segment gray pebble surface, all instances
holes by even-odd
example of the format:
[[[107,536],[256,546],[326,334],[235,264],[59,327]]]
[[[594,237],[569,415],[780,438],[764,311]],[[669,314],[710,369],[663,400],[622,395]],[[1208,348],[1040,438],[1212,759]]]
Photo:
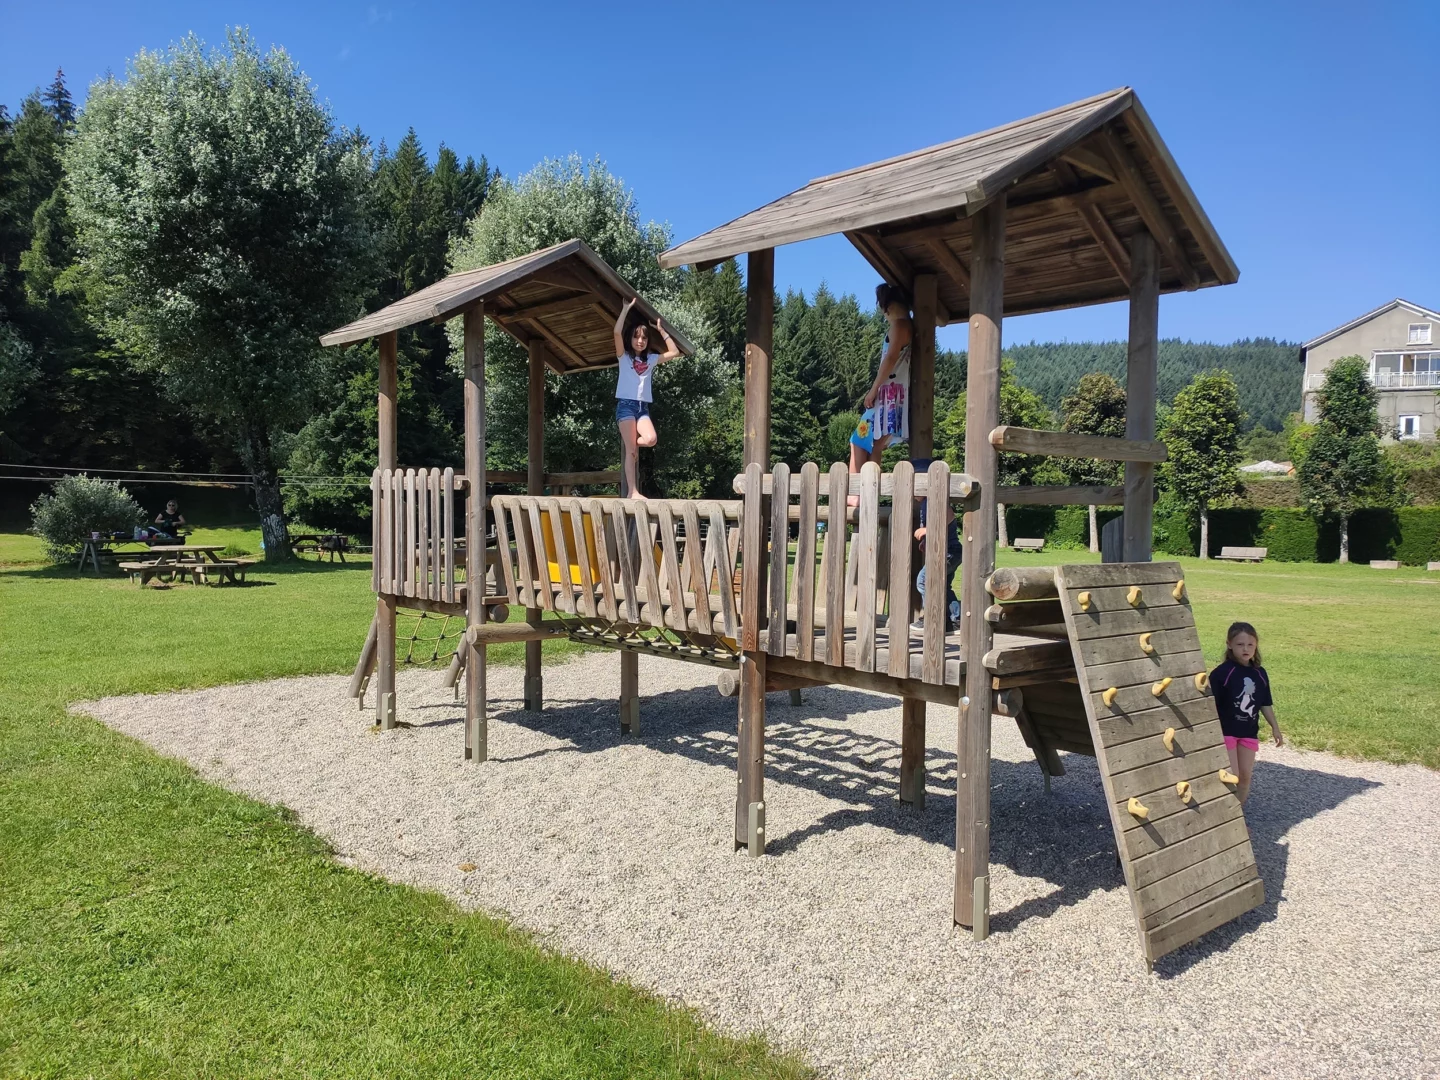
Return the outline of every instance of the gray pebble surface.
[[[641,656],[642,736],[618,735],[619,662],[613,654],[591,654],[546,668],[543,713],[522,712],[520,669],[491,668],[490,762],[462,761],[463,711],[431,671],[402,671],[397,694],[401,729],[381,734],[345,694],[345,677],[310,677],[81,703],[78,710],[193,766],[205,779],[293,810],[350,865],[444,894],[462,907],[500,913],[550,946],[694,1008],[722,1031],[760,1031],[834,1078],[1055,1077],[1440,1077],[1440,773],[1265,745],[1247,812],[1268,902],[1145,970],[1093,759],[1069,754],[1051,795],[1011,721],[994,717],[991,939],[980,945],[952,928],[956,710],[929,705],[927,807],[919,814],[898,804],[900,701],[839,687],[806,690],[798,708],[783,693],[768,696],[766,796],[770,853],[758,861],[732,851],[736,702],[716,694],[712,669]]]

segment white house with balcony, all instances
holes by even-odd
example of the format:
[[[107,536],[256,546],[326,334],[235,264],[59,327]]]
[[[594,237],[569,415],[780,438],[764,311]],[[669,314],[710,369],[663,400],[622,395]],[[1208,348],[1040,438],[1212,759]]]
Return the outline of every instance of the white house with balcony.
[[[1329,364],[1342,357],[1358,355],[1368,363],[1370,377],[1378,391],[1378,410],[1382,424],[1400,439],[1435,439],[1440,404],[1440,313],[1398,298],[1303,344],[1299,356],[1304,365],[1303,416],[1307,422],[1318,418],[1314,392],[1321,388]]]

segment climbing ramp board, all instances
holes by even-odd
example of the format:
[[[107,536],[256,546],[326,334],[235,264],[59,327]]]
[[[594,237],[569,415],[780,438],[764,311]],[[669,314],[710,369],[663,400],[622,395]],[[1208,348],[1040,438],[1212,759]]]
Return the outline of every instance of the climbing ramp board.
[[[1263,903],[1264,893],[1228,759],[1180,564],[1161,562],[1057,566],[1056,584],[1073,653],[1086,714],[1145,958],[1151,962]]]

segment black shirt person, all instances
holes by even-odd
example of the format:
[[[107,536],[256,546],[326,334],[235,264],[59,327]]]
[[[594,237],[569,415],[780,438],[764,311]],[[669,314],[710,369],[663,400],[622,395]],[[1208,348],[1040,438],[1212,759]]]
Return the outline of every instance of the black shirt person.
[[[180,539],[182,528],[188,525],[184,517],[179,511],[178,502],[174,500],[169,500],[164,511],[158,514],[154,520],[157,533],[164,537],[176,540]]]

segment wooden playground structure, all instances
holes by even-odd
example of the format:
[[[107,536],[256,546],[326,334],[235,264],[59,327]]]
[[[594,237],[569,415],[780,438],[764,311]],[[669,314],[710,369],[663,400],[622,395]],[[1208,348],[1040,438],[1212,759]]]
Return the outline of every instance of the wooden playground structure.
[[[718,667],[721,686],[739,697],[735,844],[758,856],[765,850],[765,693],[838,683],[902,698],[900,800],[923,809],[926,703],[959,705],[954,923],[988,936],[991,717],[1013,718],[1049,782],[1065,771],[1058,750],[1097,757],[1145,957],[1149,962],[1263,902],[1263,890],[1227,761],[1180,566],[1150,561],[1154,466],[1166,453],[1154,436],[1159,294],[1236,282],[1239,272],[1132,90],[1124,88],[989,131],[821,179],[661,255],[662,265],[707,268],[735,255],[747,257],[744,463],[732,500],[645,500],[565,494],[573,485],[616,482],[616,474],[545,474],[543,375],[613,367],[612,324],[632,289],[579,240],[445,280],[325,336],[325,345],[380,339],[379,462],[373,485],[376,616],[351,688],[359,696],[373,667],[380,727],[394,727],[396,608],[464,616],[465,757],[487,759],[486,647],[526,641],[525,709],[543,707],[542,640],[564,636],[620,652],[620,732],[640,733],[639,653]],[[968,319],[970,332],[964,473],[936,460],[923,474],[903,460],[892,471],[770,462],[770,398],[774,246],[842,232],[882,277],[914,297],[910,454],[933,457],[935,327]],[[1127,437],[1115,439],[1003,427],[998,423],[1002,317],[1124,299],[1130,303]],[[408,325],[464,318],[465,470],[399,468],[396,451],[396,331]],[[996,571],[997,509],[1004,504],[1123,504],[1124,562]],[[485,316],[528,348],[529,452],[525,494],[491,494],[485,463]],[[1124,487],[996,487],[1001,452],[1125,461]],[[945,529],[929,528],[923,548],[911,540],[921,499],[963,517],[962,627],[946,633],[943,588],[927,589],[921,630],[914,575],[946,579]],[[508,622],[510,607],[524,608],[524,624]]]

